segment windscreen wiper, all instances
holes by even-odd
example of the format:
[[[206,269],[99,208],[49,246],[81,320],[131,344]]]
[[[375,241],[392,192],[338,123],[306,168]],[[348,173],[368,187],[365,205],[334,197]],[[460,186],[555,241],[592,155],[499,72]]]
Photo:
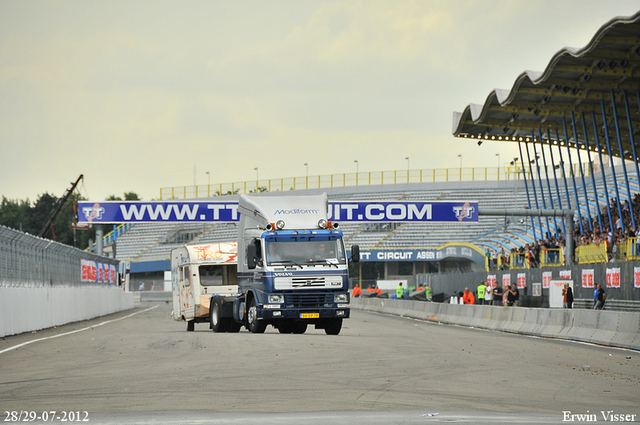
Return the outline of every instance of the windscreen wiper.
[[[312,259],[308,261],[304,264],[318,264],[318,263],[323,264],[327,264],[337,267],[335,268],[339,268],[337,263],[333,262],[331,262],[327,259],[323,259],[315,260]]]
[[[274,261],[269,264],[272,265],[294,265],[300,268],[302,268],[302,266],[294,261],[290,260],[281,260],[277,261]]]

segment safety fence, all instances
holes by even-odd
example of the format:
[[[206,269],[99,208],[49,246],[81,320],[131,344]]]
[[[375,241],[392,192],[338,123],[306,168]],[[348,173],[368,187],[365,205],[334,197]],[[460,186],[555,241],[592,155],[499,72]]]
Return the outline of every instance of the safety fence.
[[[27,234],[4,226],[0,226],[0,286],[10,287],[17,286],[56,286],[83,285],[88,283],[109,285],[117,283],[116,270],[118,261],[87,252],[59,243]]]
[[[498,255],[496,259],[492,259],[486,258],[485,267],[486,271],[495,270],[508,270],[525,269],[535,267],[540,267],[559,266],[564,265],[565,261],[563,248],[543,248],[540,254],[538,260],[534,259],[525,252],[515,252],[504,256]]]
[[[628,261],[640,259],[640,241],[638,237],[633,237],[621,242],[614,243],[610,250],[605,240],[600,243],[593,243],[581,245],[575,248],[575,263],[580,264],[606,263],[613,261]],[[510,253],[504,256],[499,255],[495,260],[487,258],[485,262],[485,268],[487,271],[494,270],[512,270],[533,268],[538,267],[561,266],[565,264],[564,247],[558,248],[543,248],[538,259],[534,259],[525,252]]]
[[[355,186],[360,186],[394,184],[452,182],[463,181],[483,181],[516,180],[536,178],[544,173],[544,168],[539,166],[534,169],[516,164],[507,164],[495,167],[470,167],[431,169],[415,169],[318,175],[271,179],[258,179],[240,182],[172,187],[161,188],[159,200],[180,199],[191,199],[216,196],[253,193]],[[581,168],[584,175],[589,175],[589,169],[588,164],[575,164],[573,167],[566,165],[566,173],[579,173]]]

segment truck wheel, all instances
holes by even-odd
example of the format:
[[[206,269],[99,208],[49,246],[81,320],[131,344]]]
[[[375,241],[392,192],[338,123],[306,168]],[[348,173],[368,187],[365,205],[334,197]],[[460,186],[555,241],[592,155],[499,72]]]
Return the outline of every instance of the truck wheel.
[[[338,319],[330,319],[326,322],[325,327],[325,333],[328,335],[337,335],[340,333],[342,324],[342,319],[340,318]]]
[[[195,329],[195,321],[191,320],[190,321],[186,321],[186,330],[190,332],[194,331]]]
[[[303,322],[298,322],[294,324],[293,333],[296,334],[304,334],[306,331],[307,327],[307,323]]]
[[[258,321],[257,307],[256,302],[254,297],[250,303],[247,312],[247,322],[248,328],[251,333],[264,333],[267,325],[262,321]]]
[[[220,314],[220,306],[217,301],[212,304],[210,318],[211,325],[211,329],[215,332],[227,332],[229,326],[229,322],[227,318],[222,318]]]

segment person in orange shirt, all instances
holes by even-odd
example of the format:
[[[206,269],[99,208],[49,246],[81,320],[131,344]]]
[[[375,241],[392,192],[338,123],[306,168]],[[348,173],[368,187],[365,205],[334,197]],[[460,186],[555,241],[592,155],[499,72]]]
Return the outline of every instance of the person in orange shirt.
[[[375,293],[378,295],[380,295],[382,292],[380,288],[376,286]]]
[[[357,283],[356,286],[353,288],[352,297],[356,298],[362,296],[362,292],[360,287]]]
[[[475,301],[473,294],[473,293],[470,292],[468,288],[465,288],[463,296],[463,303],[466,304],[471,304],[473,305]]]
[[[373,287],[370,285],[369,285],[366,291],[368,293],[373,293],[374,291]]]

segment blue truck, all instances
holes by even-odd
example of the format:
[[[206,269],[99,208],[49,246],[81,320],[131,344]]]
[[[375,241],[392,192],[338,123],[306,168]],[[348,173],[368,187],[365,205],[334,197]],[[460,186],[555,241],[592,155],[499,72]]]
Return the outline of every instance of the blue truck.
[[[343,321],[350,316],[348,269],[348,254],[343,242],[343,235],[337,224],[328,220],[327,194],[304,196],[268,195],[241,195],[238,204],[239,215],[237,273],[238,293],[233,295],[214,295],[210,300],[211,328],[216,332],[234,332],[244,325],[251,333],[263,333],[268,325],[272,325],[281,333],[304,333],[309,325],[314,325],[316,329],[324,329],[326,334],[335,335],[340,333]],[[355,244],[351,249],[351,261],[359,262],[359,247]]]

